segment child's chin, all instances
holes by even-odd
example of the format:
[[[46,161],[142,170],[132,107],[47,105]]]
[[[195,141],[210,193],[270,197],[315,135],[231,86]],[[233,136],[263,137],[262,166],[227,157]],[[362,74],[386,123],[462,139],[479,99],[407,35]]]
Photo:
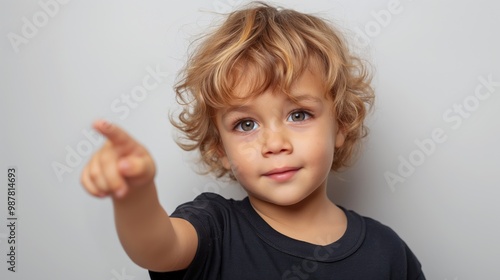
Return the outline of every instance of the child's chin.
[[[303,201],[306,197],[307,196],[296,194],[284,194],[279,197],[275,197],[269,198],[268,202],[275,204],[275,205],[284,207],[293,206],[298,204]]]

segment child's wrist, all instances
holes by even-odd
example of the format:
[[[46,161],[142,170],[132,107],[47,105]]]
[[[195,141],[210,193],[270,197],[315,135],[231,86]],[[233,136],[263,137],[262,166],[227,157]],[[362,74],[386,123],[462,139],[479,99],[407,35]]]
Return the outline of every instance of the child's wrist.
[[[137,202],[146,199],[152,195],[151,192],[156,193],[156,187],[153,181],[143,186],[127,187],[120,188],[111,195],[112,199],[114,203],[120,203],[120,204],[124,203]]]

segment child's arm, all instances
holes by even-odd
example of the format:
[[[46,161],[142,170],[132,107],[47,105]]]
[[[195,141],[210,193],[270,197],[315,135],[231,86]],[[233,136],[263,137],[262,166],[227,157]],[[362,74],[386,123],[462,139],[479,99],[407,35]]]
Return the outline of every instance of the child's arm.
[[[97,197],[112,196],[116,228],[123,247],[131,259],[140,266],[153,271],[170,271],[183,269],[187,267],[194,257],[197,247],[197,235],[192,225],[184,220],[169,217],[159,202],[154,182],[155,170],[154,162],[146,149],[118,127],[99,120],[93,127],[108,139],[102,148],[94,154],[92,158],[82,172],[81,181],[88,192]]]

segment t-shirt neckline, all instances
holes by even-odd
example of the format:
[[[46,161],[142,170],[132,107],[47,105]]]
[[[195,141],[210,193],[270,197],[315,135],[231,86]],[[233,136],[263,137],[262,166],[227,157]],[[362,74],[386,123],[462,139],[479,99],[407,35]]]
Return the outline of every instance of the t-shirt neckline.
[[[366,230],[365,224],[363,218],[355,212],[347,210],[341,206],[339,206],[344,212],[347,218],[347,228],[343,235],[336,241],[330,244],[324,245],[318,245],[291,238],[277,231],[268,224],[255,210],[252,206],[247,196],[241,201],[243,207],[240,208],[245,216],[249,221],[255,232],[259,238],[269,245],[282,252],[290,255],[310,260],[322,262],[333,262],[341,260],[354,253],[361,245],[364,239]]]

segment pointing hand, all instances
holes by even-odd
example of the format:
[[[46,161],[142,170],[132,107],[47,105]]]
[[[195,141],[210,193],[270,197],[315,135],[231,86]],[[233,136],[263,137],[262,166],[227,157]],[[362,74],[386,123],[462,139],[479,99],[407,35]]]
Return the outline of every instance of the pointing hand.
[[[100,133],[108,139],[101,149],[94,154],[83,170],[81,176],[81,182],[87,191],[94,196],[101,197],[112,195],[116,198],[124,197],[128,192],[145,186],[152,185],[156,171],[155,165],[152,158],[147,150],[139,143],[123,130],[119,127],[103,120],[94,121],[93,127]]]

